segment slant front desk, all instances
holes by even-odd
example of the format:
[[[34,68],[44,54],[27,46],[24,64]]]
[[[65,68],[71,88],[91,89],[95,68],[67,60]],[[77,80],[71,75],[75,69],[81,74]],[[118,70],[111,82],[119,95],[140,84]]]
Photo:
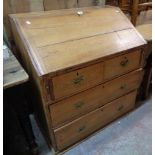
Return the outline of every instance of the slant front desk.
[[[73,9],[41,12],[10,15],[10,19],[13,33],[16,44],[19,50],[19,55],[30,76],[32,85],[31,95],[34,99],[36,117],[48,143],[56,152],[60,152],[70,147],[102,128],[107,124],[126,113],[134,108],[137,91],[142,79],[142,74],[143,54],[145,42],[141,35],[140,35],[119,8],[113,7],[93,7],[89,8],[79,8],[81,16],[77,14],[78,9]]]

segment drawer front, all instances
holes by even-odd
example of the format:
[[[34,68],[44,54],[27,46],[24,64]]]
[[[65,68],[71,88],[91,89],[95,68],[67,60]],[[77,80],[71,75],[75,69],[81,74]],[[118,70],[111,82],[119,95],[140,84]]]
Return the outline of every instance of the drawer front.
[[[105,61],[105,66],[104,77],[104,81],[105,81],[118,76],[121,75],[122,75],[130,71],[132,71],[139,68],[140,64],[141,54],[142,53],[138,50],[127,54],[122,55],[112,59]]]
[[[136,51],[126,54],[110,59],[107,60],[103,63],[99,63],[95,65],[92,65],[88,67],[71,72],[63,75],[57,76],[52,79],[52,84],[54,96],[55,99],[59,99],[74,94],[83,90],[85,90],[94,86],[100,83],[121,75],[122,75],[130,71],[132,71],[139,68],[140,62],[141,52],[137,50],[138,51]]]
[[[135,91],[131,93],[115,100],[96,110],[68,124],[63,127],[59,128],[54,131],[58,150],[62,150],[71,145],[86,137],[92,133],[105,125],[123,114],[130,110],[134,108],[135,101],[136,95],[136,91]]]
[[[80,91],[96,85],[97,84],[102,82],[103,80],[103,63],[99,63],[99,64],[94,65],[81,69],[68,73],[63,75],[57,76],[53,78],[53,87],[55,99],[70,95]]]
[[[122,76],[111,81],[105,83],[96,87],[83,92],[77,95],[75,95],[66,99],[51,105],[50,108],[51,115],[53,127],[58,127],[77,118],[82,115],[95,109],[125,94],[133,90],[138,88],[140,84],[142,76],[142,72],[143,71],[139,70],[127,74],[127,75]]]

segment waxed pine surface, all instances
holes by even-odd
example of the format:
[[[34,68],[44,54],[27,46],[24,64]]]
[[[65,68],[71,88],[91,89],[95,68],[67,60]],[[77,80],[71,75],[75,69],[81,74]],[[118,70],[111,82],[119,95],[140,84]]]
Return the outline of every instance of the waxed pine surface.
[[[145,42],[141,36],[137,32],[125,15],[121,12],[119,8],[111,7],[94,7],[90,8],[83,8],[84,15],[80,16],[77,15],[77,9],[64,10],[22,14],[14,15],[11,16],[14,20],[20,35],[23,39],[25,44],[29,50],[29,54],[33,63],[38,65],[37,68],[37,73],[40,75],[50,74],[58,72],[64,70],[68,68],[77,66],[114,54],[117,54],[123,51],[143,45]]]

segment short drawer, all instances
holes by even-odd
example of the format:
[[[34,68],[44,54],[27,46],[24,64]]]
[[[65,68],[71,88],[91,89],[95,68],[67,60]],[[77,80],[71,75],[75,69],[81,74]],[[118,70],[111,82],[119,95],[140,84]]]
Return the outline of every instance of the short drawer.
[[[71,94],[72,94],[96,85],[102,82],[103,80],[103,63],[99,63],[88,67],[77,70],[63,75],[57,76],[53,78],[53,87],[54,95],[55,99],[70,95]]]
[[[139,68],[140,66],[141,53],[138,49],[137,51],[131,52],[127,54],[122,55],[109,60],[106,60],[105,63],[104,77],[104,81],[111,79],[120,75],[122,75],[126,73],[134,70]]]
[[[63,125],[81,116],[86,113],[96,109],[97,108],[102,106],[108,102],[109,102],[129,92],[138,88],[140,84],[142,76],[142,72],[141,70],[137,70],[137,71],[132,72],[120,77],[113,80],[105,83],[73,96],[63,100],[51,105],[50,107],[50,111],[52,120],[53,128],[58,127]]]
[[[99,129],[108,123],[125,113],[134,108],[136,95],[136,91],[135,91],[131,93],[115,100],[96,110],[68,124],[62,127],[57,129],[54,131],[57,144],[58,150],[62,150],[67,147],[73,144],[86,137],[95,131]]]

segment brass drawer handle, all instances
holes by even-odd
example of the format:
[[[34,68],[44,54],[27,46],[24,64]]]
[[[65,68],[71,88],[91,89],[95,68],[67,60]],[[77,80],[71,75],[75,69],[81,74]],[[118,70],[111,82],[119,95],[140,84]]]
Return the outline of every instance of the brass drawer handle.
[[[82,83],[80,82],[84,80],[84,76],[82,75],[78,77],[73,80],[73,83],[76,84],[76,85]]]
[[[120,89],[124,89],[128,86],[125,84],[124,84],[120,86]]]
[[[118,111],[120,111],[125,107],[122,105],[118,107]]]
[[[81,126],[78,131],[78,132],[82,132],[86,127],[85,126]]]
[[[74,104],[74,105],[76,109],[78,109],[83,108],[81,107],[85,104],[83,103],[85,102],[81,101]]]
[[[122,61],[121,60],[120,65],[124,67],[127,66],[128,62],[129,64],[129,61],[126,57],[123,59],[126,59]]]

